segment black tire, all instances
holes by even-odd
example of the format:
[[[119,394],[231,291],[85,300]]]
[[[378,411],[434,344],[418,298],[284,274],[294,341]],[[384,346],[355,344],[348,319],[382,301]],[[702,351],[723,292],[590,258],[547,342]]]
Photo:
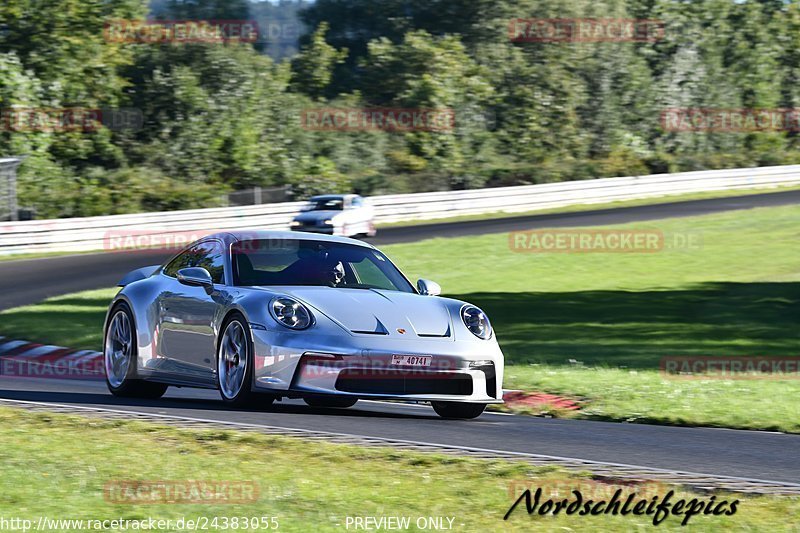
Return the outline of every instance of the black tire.
[[[248,407],[253,406],[268,407],[274,400],[275,396],[253,392],[254,350],[252,339],[249,334],[249,325],[242,313],[234,312],[227,317],[220,331],[216,354],[217,370],[216,374],[217,386],[224,403],[236,407]],[[238,392],[230,396],[226,395],[220,381],[220,357],[225,333],[233,323],[238,323],[243,329],[245,345],[245,367],[243,380]]]
[[[473,419],[478,417],[485,411],[486,404],[469,403],[438,401],[431,402],[434,410],[440,417],[450,419]]]
[[[319,395],[321,396],[308,396],[303,398],[303,401],[308,405],[314,407],[345,408],[351,407],[357,403],[358,398],[354,398],[345,396],[337,396],[333,395],[327,396]]]
[[[119,384],[113,384],[109,378],[108,371],[105,372],[105,378],[108,389],[116,397],[158,399],[168,390],[168,385],[160,383],[145,381],[139,378],[137,370],[138,347],[136,341],[136,325],[128,304],[124,302],[118,302],[112,310],[108,326],[104,332],[104,344],[103,348],[104,368],[108,368],[107,344],[109,343],[109,330],[118,314],[123,313],[128,321],[132,337],[127,355],[128,361],[127,371]]]

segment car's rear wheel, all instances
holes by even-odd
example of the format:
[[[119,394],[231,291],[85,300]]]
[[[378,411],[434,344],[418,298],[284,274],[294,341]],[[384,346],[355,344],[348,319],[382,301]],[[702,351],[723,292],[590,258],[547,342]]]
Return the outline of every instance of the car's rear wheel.
[[[328,396],[308,396],[303,398],[303,401],[308,405],[314,407],[347,408],[351,407],[357,403],[358,399],[344,396],[337,396],[332,395]]]
[[[252,341],[249,335],[249,326],[245,318],[239,313],[235,313],[227,318],[223,326],[217,353],[217,383],[222,398],[225,403],[236,406],[243,406],[252,405],[257,403],[264,406],[271,404],[275,397],[255,393],[252,389],[254,358],[254,353]]]
[[[431,402],[433,408],[438,415],[444,418],[455,419],[471,419],[476,418],[482,414],[486,407],[485,404],[438,401]]]
[[[114,307],[111,316],[104,339],[104,363],[107,386],[111,393],[118,397],[159,398],[167,391],[169,385],[144,381],[139,378],[137,372],[137,362],[138,350],[136,340],[136,330],[131,311],[127,304],[121,302]]]

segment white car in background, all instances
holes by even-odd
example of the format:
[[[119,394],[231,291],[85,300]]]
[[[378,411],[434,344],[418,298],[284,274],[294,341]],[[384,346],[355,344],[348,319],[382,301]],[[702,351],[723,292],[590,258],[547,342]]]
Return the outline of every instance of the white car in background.
[[[374,222],[374,210],[363,197],[355,194],[346,194],[342,195],[321,195],[310,198],[309,202],[291,223],[291,230],[348,237],[361,236],[373,237],[376,233]]]

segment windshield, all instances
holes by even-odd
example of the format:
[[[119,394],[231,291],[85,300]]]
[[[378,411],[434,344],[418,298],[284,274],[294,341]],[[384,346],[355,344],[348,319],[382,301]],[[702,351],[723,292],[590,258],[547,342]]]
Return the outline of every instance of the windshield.
[[[321,199],[312,199],[306,207],[305,211],[330,211],[337,210],[335,211],[343,210],[343,198],[323,198]]]
[[[234,284],[238,286],[256,286],[305,285],[360,289],[382,289],[413,293],[413,287],[394,265],[381,252],[367,247],[333,242],[287,239],[262,239],[241,241],[232,246],[232,261],[234,269]]]

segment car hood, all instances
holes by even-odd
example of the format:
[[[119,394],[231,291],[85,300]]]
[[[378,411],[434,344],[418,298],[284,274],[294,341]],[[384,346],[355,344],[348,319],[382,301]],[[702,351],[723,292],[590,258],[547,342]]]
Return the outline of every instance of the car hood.
[[[322,220],[331,219],[343,212],[340,210],[327,210],[325,211],[309,211],[300,213],[294,217],[294,220],[300,222],[314,222]]]
[[[326,287],[287,287],[283,292],[302,301],[354,333],[399,336],[412,339],[414,335],[428,337],[451,337],[451,320],[445,301],[440,298],[409,293],[371,289],[346,289]]]

